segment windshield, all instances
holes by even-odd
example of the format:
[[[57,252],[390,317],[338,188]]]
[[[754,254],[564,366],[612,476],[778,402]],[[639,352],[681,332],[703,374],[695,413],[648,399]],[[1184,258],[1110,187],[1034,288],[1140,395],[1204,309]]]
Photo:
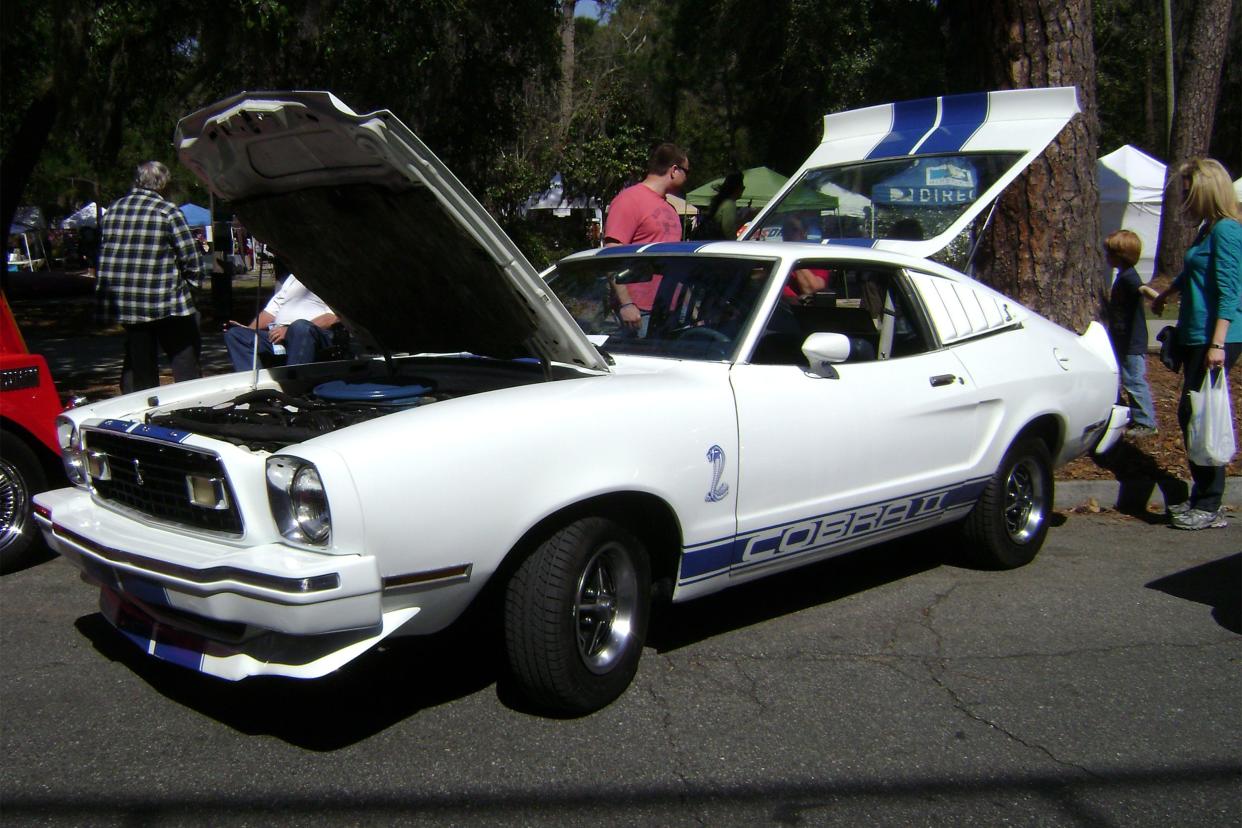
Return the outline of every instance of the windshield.
[[[612,352],[687,359],[716,360],[729,359],[753,315],[778,260],[703,256],[600,256],[559,264],[547,283],[594,344]]]
[[[786,241],[860,238],[918,240],[935,238],[949,229],[978,198],[1019,160],[1021,153],[995,153],[945,156],[920,156],[850,164],[809,170],[780,199],[748,237],[758,240]]]

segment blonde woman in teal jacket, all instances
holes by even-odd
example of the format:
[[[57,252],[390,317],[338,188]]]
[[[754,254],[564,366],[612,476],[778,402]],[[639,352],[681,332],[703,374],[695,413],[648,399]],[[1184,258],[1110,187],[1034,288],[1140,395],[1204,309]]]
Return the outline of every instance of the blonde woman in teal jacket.
[[[1178,413],[1184,437],[1190,414],[1188,391],[1199,389],[1206,371],[1229,370],[1242,354],[1242,215],[1229,173],[1214,159],[1190,159],[1170,178],[1168,186],[1182,186],[1185,197],[1182,210],[1201,227],[1185,256],[1183,269],[1167,290],[1153,300],[1153,310],[1161,312],[1169,293],[1181,292],[1177,331],[1183,355],[1184,380]],[[1189,502],[1168,507],[1174,528],[1194,530],[1227,526],[1221,507],[1226,478],[1226,466],[1200,466],[1190,463],[1193,486]]]

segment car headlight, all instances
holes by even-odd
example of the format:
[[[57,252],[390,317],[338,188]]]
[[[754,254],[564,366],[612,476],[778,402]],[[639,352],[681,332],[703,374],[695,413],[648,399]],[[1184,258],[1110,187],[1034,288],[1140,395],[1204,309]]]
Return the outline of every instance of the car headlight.
[[[56,420],[57,439],[61,452],[62,461],[68,480],[72,485],[82,488],[87,488],[89,484],[86,468],[86,462],[80,433],[75,424],[70,418],[62,416]]]
[[[280,532],[286,539],[302,544],[326,546],[331,538],[331,515],[326,495],[319,473],[313,464],[293,457],[276,456],[267,459],[266,472],[270,507]]]

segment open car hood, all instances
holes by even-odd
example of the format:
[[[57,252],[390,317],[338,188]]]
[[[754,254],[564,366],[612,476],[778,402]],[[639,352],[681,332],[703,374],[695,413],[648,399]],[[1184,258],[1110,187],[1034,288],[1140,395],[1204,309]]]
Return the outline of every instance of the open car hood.
[[[1079,110],[1074,87],[998,91],[921,99],[832,114],[824,118],[824,139],[794,176],[751,224],[744,238],[759,240],[795,239],[798,234],[809,240],[865,245],[927,258],[949,246],[1045,148]]]
[[[328,92],[239,93],[181,119],[174,139],[180,158],[216,195],[228,201],[248,231],[277,251],[296,275],[366,337],[388,353],[471,353],[502,358],[530,356],[603,370],[608,366],[523,255],[479,203],[437,157],[391,111],[358,114]]]

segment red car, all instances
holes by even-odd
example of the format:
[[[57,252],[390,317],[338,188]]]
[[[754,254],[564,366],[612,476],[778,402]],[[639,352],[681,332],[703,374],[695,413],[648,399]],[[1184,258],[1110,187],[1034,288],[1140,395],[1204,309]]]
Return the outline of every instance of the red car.
[[[47,363],[41,355],[29,353],[4,296],[0,292],[0,571],[11,571],[27,561],[36,544],[42,543],[32,517],[33,495],[46,489],[66,485],[56,437],[56,418],[64,408],[51,378]]]

